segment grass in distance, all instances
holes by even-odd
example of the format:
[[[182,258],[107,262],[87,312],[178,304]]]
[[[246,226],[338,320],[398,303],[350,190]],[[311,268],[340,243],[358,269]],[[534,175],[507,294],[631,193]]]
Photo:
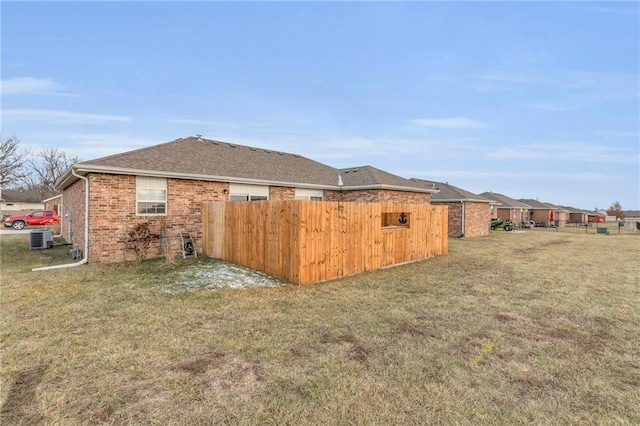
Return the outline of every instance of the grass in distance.
[[[189,269],[193,261],[93,265],[42,272],[30,272],[31,267],[60,262],[55,250],[29,251],[24,236],[3,237],[0,246],[2,283],[0,421],[4,424],[148,423],[153,424],[268,424],[589,423],[640,424],[640,239],[638,235],[593,235],[549,232],[495,233],[487,237],[450,241],[450,255],[314,285],[167,293],[176,275]]]

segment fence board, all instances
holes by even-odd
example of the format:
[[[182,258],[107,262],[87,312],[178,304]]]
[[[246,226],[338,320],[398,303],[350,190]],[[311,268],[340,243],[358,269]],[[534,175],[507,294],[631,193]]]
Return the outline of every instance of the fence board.
[[[295,283],[307,283],[329,279],[447,253],[447,207],[425,204],[320,202],[296,200],[292,201],[276,201],[209,203],[203,205],[203,250],[208,256],[221,258],[280,277]],[[408,223],[403,224],[398,220],[402,212],[408,219]],[[383,227],[383,220],[392,225]]]

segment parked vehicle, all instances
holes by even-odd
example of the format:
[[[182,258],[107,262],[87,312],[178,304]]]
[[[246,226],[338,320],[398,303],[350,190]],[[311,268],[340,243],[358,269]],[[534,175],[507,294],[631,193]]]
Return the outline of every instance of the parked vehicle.
[[[17,230],[20,230],[26,227],[39,226],[47,226],[59,224],[61,220],[59,215],[54,210],[35,210],[25,215],[13,215],[8,217],[4,222],[4,227],[11,227]]]
[[[528,228],[532,229],[536,226],[535,222],[530,220],[531,221],[524,221],[522,227],[524,228]]]
[[[502,229],[506,231],[510,231],[513,230],[513,223],[510,221],[504,222],[503,220],[498,218],[495,218],[491,220],[491,230],[495,230]]]

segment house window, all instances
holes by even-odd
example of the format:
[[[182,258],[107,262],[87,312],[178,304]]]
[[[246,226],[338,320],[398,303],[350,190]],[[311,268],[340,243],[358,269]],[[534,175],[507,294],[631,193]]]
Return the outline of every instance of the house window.
[[[323,190],[312,189],[300,188],[295,188],[295,200],[301,200],[322,201],[323,199]]]
[[[269,200],[269,187],[267,186],[257,185],[239,184],[229,183],[229,201],[252,201]]]
[[[167,215],[167,182],[166,178],[161,178],[137,176],[136,178],[137,200],[137,206],[136,211],[138,215]]]
[[[267,196],[260,195],[242,194],[230,194],[230,198],[229,196],[230,201],[253,201],[268,200]]]

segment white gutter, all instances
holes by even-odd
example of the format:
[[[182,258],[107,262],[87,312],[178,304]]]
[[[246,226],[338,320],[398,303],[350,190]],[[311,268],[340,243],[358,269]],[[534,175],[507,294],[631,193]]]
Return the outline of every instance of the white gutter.
[[[86,177],[76,174],[75,170],[72,169],[71,172],[73,175],[85,181],[85,221],[84,240],[84,244],[83,259],[77,262],[36,268],[33,268],[32,271],[40,271],[73,267],[82,265],[88,263],[88,252],[89,240],[88,242],[89,234],[88,230],[89,210],[89,181]]]

